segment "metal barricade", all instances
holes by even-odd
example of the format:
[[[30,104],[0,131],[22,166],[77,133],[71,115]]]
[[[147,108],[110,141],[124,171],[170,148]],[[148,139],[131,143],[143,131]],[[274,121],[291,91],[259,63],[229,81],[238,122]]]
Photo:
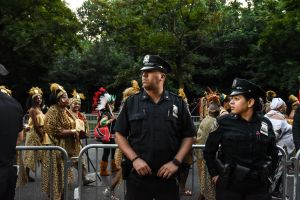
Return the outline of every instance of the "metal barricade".
[[[93,131],[97,124],[97,116],[96,114],[88,113],[90,114],[85,114],[86,118],[88,122],[89,128],[91,133],[93,134]],[[93,136],[92,134],[91,136]]]
[[[294,177],[293,193],[293,200],[300,200],[299,189],[300,189],[299,186],[299,170],[300,154],[300,150],[298,150],[298,153],[297,151],[293,164],[294,162],[294,175],[293,179]]]
[[[196,128],[197,131],[199,127],[200,126],[200,122],[201,122],[200,116],[191,116],[193,122]]]
[[[63,182],[64,186],[64,200],[67,200],[68,198],[68,170],[69,166],[68,161],[68,155],[65,149],[59,146],[17,146],[16,149],[18,152],[19,150],[21,154],[22,151],[30,151],[28,150],[35,151],[49,151],[50,158],[50,199],[53,199],[53,175],[52,177],[53,171],[52,152],[54,151],[58,151],[62,154],[64,162],[64,178]]]
[[[100,148],[116,148],[119,146],[116,144],[90,144],[81,149],[78,159],[78,188],[75,189],[74,194],[74,199],[78,199],[80,200],[82,196],[82,181],[83,183],[82,176],[83,171],[82,167],[83,159],[83,155],[90,149],[96,149],[96,150]],[[96,174],[97,176],[98,167],[97,163],[99,163],[98,160],[98,151],[96,151]],[[96,176],[96,199],[98,195],[97,194],[98,180]]]
[[[86,114],[85,115],[88,122],[91,134],[91,137],[93,137],[94,131],[93,131],[97,124],[97,116],[96,114],[88,113]],[[191,116],[195,126],[197,130],[199,126],[201,121],[200,118],[200,116]],[[114,113],[116,118],[118,115],[118,113]]]
[[[191,188],[192,192],[192,196],[194,192],[195,180],[194,182],[195,174],[195,164],[197,161],[196,156],[194,156],[195,150],[203,150],[205,147],[205,145],[204,145],[194,144],[196,145],[192,145],[193,153],[193,157],[192,172],[192,190]]]
[[[117,144],[92,144],[84,147],[81,151],[78,158],[78,187],[76,191],[77,195],[73,195],[78,197],[75,199],[81,199],[82,195],[82,168],[83,156],[89,149],[108,148],[117,148]],[[285,150],[279,146],[277,146],[282,155],[283,172],[282,175],[282,194],[283,194],[281,199],[283,200],[287,200],[288,199],[287,188],[287,180],[288,176],[287,171],[287,163],[289,162],[287,154]],[[195,182],[195,165],[196,161],[197,161],[193,153],[193,163],[191,167],[191,173],[192,183],[191,181],[192,187],[192,195],[194,194]],[[198,145],[198,144],[192,146],[193,151],[199,149],[203,150],[205,147],[205,145]],[[294,192],[299,188],[298,184],[298,180],[295,179]],[[98,151],[96,151],[96,161],[98,164]],[[300,150],[297,154],[298,162],[300,158]],[[295,175],[296,178],[298,175],[298,171],[296,171],[297,175]],[[97,188],[98,184],[96,181],[96,186]],[[294,200],[296,200],[295,195],[294,196]]]
[[[286,200],[288,199],[287,196],[288,198],[287,189],[287,177],[288,179],[287,169],[288,157],[287,153],[282,147],[278,146],[277,147],[282,155],[283,166],[282,183],[282,195],[283,193],[282,198],[282,200]]]

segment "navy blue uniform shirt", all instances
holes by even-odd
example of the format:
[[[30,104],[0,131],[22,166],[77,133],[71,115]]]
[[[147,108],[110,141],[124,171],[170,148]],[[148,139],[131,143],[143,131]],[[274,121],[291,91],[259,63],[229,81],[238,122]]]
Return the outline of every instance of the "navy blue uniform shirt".
[[[179,149],[183,138],[188,137],[194,137],[196,133],[196,130],[186,103],[178,96],[165,90],[157,105],[156,105],[143,89],[140,93],[131,96],[126,100],[122,109],[116,121],[115,130],[128,139],[129,143],[133,149],[141,158],[147,162],[150,167],[154,172],[158,171],[161,166],[168,162],[173,160]]]
[[[22,129],[23,125],[22,119],[23,117],[23,112],[22,108],[18,102],[13,98],[4,93],[0,92],[0,146],[0,167],[5,167],[10,166],[13,164],[16,152],[15,150],[18,134]]]
[[[263,116],[256,114],[255,113],[251,121],[247,121],[243,119],[238,115],[232,114],[228,114],[217,119],[217,123],[215,126],[215,131],[209,134],[204,151],[204,156],[211,178],[219,174],[216,158],[216,154],[221,144],[221,159],[223,163],[234,164],[238,164],[254,170],[259,168],[261,164],[267,161],[272,161],[273,171],[276,168],[278,160],[278,150],[276,146],[275,136],[271,122]]]

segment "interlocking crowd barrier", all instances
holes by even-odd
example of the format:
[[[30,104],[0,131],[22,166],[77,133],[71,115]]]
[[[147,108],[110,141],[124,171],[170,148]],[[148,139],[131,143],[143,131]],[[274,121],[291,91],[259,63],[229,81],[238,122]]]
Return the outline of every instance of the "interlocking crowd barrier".
[[[79,200],[83,198],[82,193],[82,164],[83,156],[89,149],[110,148],[117,148],[117,144],[92,144],[84,147],[81,151],[78,158],[78,187],[75,192],[76,194],[77,195],[73,195],[77,197],[76,199],[80,199]],[[283,194],[281,199],[284,200],[288,200],[287,187],[287,180],[288,176],[287,171],[287,167],[288,159],[286,151],[282,148],[278,146],[277,146],[282,156],[282,162],[283,166],[282,173],[282,194]],[[193,163],[191,168],[191,172],[192,184],[192,191],[195,191],[195,169],[194,164],[196,160],[195,161],[195,156],[193,156]],[[205,147],[205,145],[193,145],[193,151],[200,149],[203,150]],[[99,151],[96,151],[96,164],[100,162],[98,162],[98,157],[97,152]],[[297,157],[299,160],[300,154],[298,151]],[[295,186],[294,186],[294,190],[300,188]],[[98,184],[96,181],[96,186],[97,188]],[[95,195],[95,200],[97,197],[97,195]],[[295,196],[294,195],[294,200],[296,200]],[[297,184],[299,182],[296,182],[296,186]],[[297,177],[296,174],[295,177]],[[293,175],[288,175],[291,176]]]
[[[50,174],[49,178],[50,184],[50,197],[49,195],[50,200],[53,199],[53,175],[52,177],[53,171],[53,158],[52,160],[53,151],[59,151],[61,154],[63,158],[64,166],[64,176],[63,180],[64,188],[64,200],[68,200],[68,177],[67,173],[69,166],[69,160],[68,155],[65,149],[61,147],[57,146],[17,146],[16,149],[18,152],[19,160],[23,160],[23,156],[22,152],[25,151],[45,151],[49,154],[45,154],[50,160]],[[38,192],[35,188],[33,195],[32,193],[31,199],[40,199],[40,197],[36,197],[36,196]],[[35,172],[35,180],[37,177],[37,159],[35,158],[36,165]],[[21,198],[21,195],[16,194],[16,198],[19,199]]]

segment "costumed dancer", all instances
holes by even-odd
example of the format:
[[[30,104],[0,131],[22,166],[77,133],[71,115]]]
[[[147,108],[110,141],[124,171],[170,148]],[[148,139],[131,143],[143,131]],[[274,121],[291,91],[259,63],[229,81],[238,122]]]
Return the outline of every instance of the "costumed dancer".
[[[288,123],[286,118],[284,114],[285,114],[287,106],[286,105],[284,101],[280,98],[273,98],[270,105],[270,111],[264,116],[266,117],[271,121],[276,138],[276,144],[284,149],[285,149],[289,157],[291,156],[295,149],[293,138],[292,130],[292,126]],[[275,174],[272,186],[273,196],[275,196],[280,197],[282,194],[280,190],[280,187],[282,183],[282,177],[283,163],[281,162],[278,167]]]
[[[208,111],[208,115],[201,121],[197,134],[197,144],[201,144],[201,145],[205,144],[208,137],[209,133],[213,131],[214,127],[215,127],[216,119],[220,114],[221,113],[221,109],[219,97],[215,91],[211,91],[207,93]],[[208,171],[205,161],[203,157],[203,152],[202,150],[198,150],[196,155],[197,159],[198,172],[200,185],[200,194],[198,199],[201,200],[215,200],[215,188]]]
[[[42,97],[43,93],[41,89],[37,87],[32,87],[29,91],[29,96],[27,100],[26,106],[29,114],[28,127],[29,131],[26,134],[25,146],[42,146],[43,139],[45,134],[43,129],[44,125],[44,117],[45,117],[41,109],[43,101]],[[35,180],[33,178],[29,176],[30,169],[34,173],[36,169],[36,161],[41,162],[43,156],[41,151],[25,151],[24,155],[25,159],[24,160],[24,164],[26,167],[26,171],[28,179],[29,182],[33,182]]]
[[[67,112],[69,116],[72,120],[72,124],[76,123],[75,124],[75,128],[80,134],[80,139],[83,139],[89,137],[89,127],[88,122],[84,114],[80,112],[81,104],[81,100],[85,100],[85,97],[83,93],[79,93],[75,90],[74,89],[72,94],[73,96],[74,97],[69,99],[69,104],[70,108]],[[82,178],[84,186],[91,183],[96,181],[95,180],[89,179],[87,176],[87,168],[85,163],[84,162],[82,163],[83,169]],[[82,144],[80,140],[79,139],[77,144],[76,142],[77,148],[81,149]],[[77,160],[73,163],[76,170],[78,167],[78,160]]]
[[[287,113],[288,115],[288,120],[289,124],[291,124],[292,126],[293,122],[293,120],[298,104],[299,106],[299,101],[297,97],[293,95],[290,95],[288,99],[289,99],[289,108]]]
[[[180,172],[179,190],[180,195],[185,196],[190,196],[192,195],[192,191],[188,189],[185,188],[186,182],[189,174],[189,170],[191,165],[193,161],[193,156],[192,149],[185,157],[182,163]],[[188,108],[188,100],[185,93],[183,88],[179,88],[178,92],[178,96],[180,96],[187,105]]]
[[[50,87],[51,92],[50,97],[50,104],[51,106],[45,116],[45,120],[44,129],[48,135],[53,146],[59,146],[63,148],[67,151],[69,157],[74,157],[78,156],[80,149],[78,145],[79,139],[79,131],[76,130],[72,120],[67,113],[67,106],[69,105],[69,101],[67,93],[62,86],[56,83],[52,83]],[[50,187],[53,187],[53,200],[59,200],[63,198],[64,184],[64,162],[60,152],[56,151],[52,151],[53,171],[51,175],[50,173],[50,159],[48,159],[48,163],[44,161],[44,165],[42,175],[43,179],[42,184],[42,189],[46,194],[50,195]],[[68,181],[70,182],[73,178],[71,171],[68,171]],[[52,179],[53,177],[53,185],[50,186],[50,175]]]
[[[200,120],[202,120],[206,117],[208,113],[207,112],[207,106],[208,108],[207,104],[207,100],[206,97],[207,93],[205,90],[204,96],[200,98],[199,103],[199,112]]]
[[[111,200],[119,200],[119,198],[117,198],[114,191],[116,186],[119,184],[122,178],[122,170],[121,165],[123,153],[122,152],[119,148],[117,148],[115,154],[115,163],[117,167],[118,168],[120,169],[116,174],[112,181],[111,185],[110,186],[105,188],[103,192],[103,193],[106,197],[110,197]],[[119,111],[120,110],[121,110],[123,106],[126,99],[130,96],[139,92],[140,92],[140,88],[137,81],[135,80],[133,80],[131,81],[132,87],[126,88],[123,92],[123,97]]]
[[[100,141],[104,144],[115,144],[113,128],[113,124],[116,118],[115,117],[113,111],[114,110],[115,96],[108,93],[105,88],[101,87],[97,92],[95,92],[93,99],[93,106],[97,113],[98,118],[98,122],[94,130],[96,141]],[[107,176],[111,174],[107,169],[108,165],[108,158],[110,154],[111,156],[111,172],[115,172],[119,170],[116,166],[114,158],[115,150],[114,148],[110,149],[108,148],[104,148],[101,162],[100,163],[100,175],[103,176]]]
[[[270,105],[272,101],[273,98],[277,97],[277,96],[276,92],[275,92],[271,90],[270,90],[266,92],[266,102],[264,106],[264,112],[267,113],[271,110]]]

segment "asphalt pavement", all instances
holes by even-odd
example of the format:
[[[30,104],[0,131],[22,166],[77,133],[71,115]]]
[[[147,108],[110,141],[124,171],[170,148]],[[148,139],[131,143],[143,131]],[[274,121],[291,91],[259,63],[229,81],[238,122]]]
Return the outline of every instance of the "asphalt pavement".
[[[31,176],[35,178],[35,182],[30,182],[25,185],[21,187],[16,188],[16,193],[15,200],[44,200],[48,199],[46,195],[41,192],[41,185],[40,166],[38,166],[36,173],[30,173]],[[96,182],[87,186],[82,186],[82,200],[104,200],[108,199],[102,193],[105,188],[109,186],[111,182],[114,175],[111,176],[101,177],[101,181],[97,178]],[[191,167],[186,185],[186,189],[187,188],[192,190],[192,196],[182,196],[180,200],[197,200],[199,195],[200,191],[197,168],[195,163],[194,167]],[[90,176],[95,177],[95,172],[92,166],[93,165],[99,173],[99,162],[102,156],[102,148],[97,151],[94,149],[89,149],[89,160]],[[77,171],[74,167],[73,170],[75,177],[74,183],[72,183],[68,189],[68,200],[74,200],[74,192],[78,186],[77,181]],[[120,200],[124,200],[124,182],[123,182],[117,186],[115,190],[116,195]],[[288,191],[289,199],[292,199],[293,179],[289,178],[287,183],[288,187],[287,186]],[[88,139],[88,144],[98,143],[92,139]]]

